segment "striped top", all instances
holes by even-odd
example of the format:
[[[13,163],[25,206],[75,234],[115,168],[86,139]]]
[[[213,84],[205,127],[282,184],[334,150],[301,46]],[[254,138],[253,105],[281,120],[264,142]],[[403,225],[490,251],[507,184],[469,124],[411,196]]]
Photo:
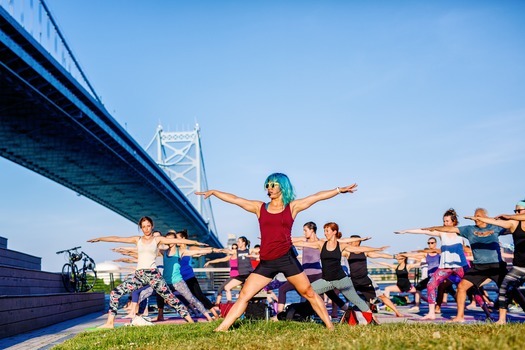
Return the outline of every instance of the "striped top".
[[[463,248],[463,238],[455,234],[454,235],[448,234],[441,234],[441,256],[440,261],[439,268],[452,268],[467,267],[467,262]]]

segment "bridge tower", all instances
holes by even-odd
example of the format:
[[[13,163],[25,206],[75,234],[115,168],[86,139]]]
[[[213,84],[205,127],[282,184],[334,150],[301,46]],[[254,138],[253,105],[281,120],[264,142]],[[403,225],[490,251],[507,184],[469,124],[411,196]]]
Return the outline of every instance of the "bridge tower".
[[[217,233],[210,200],[204,200],[202,196],[198,196],[193,193],[196,191],[206,191],[208,188],[200,139],[200,128],[197,123],[192,131],[164,132],[162,125],[158,125],[155,135],[146,148],[146,150],[156,161],[160,168],[164,170],[175,184],[179,188],[201,215],[207,223],[209,229],[217,235]]]

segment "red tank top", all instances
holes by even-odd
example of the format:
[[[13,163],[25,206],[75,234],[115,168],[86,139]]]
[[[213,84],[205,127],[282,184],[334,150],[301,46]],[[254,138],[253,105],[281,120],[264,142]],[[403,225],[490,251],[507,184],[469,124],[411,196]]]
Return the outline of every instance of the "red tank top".
[[[291,234],[292,226],[294,221],[292,217],[289,205],[286,206],[282,212],[274,214],[268,212],[264,202],[261,207],[259,221],[261,237],[260,260],[272,260],[284,256],[292,248]]]

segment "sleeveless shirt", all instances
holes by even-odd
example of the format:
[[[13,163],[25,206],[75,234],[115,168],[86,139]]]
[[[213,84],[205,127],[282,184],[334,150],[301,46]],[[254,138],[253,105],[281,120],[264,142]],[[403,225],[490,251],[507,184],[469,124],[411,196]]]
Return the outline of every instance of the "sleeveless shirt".
[[[260,211],[259,222],[261,237],[260,260],[273,260],[283,256],[289,252],[292,247],[291,234],[292,225],[294,221],[291,214],[291,210],[288,204],[281,213],[269,213],[266,208],[266,203],[262,203]]]
[[[514,251],[513,265],[520,267],[525,267],[525,232],[522,226],[525,224],[523,221],[520,221],[516,229],[512,234],[515,248]]]
[[[339,280],[347,276],[343,270],[341,263],[341,259],[342,255],[338,241],[335,250],[331,251],[327,249],[327,241],[323,245],[320,256],[322,265],[322,278],[327,281],[332,281]]]
[[[350,253],[348,260],[348,262],[350,273],[350,277],[352,281],[360,282],[362,283],[353,283],[356,284],[368,284],[369,282],[368,278],[367,259],[366,255],[362,252],[363,253]]]
[[[411,284],[409,278],[408,279],[409,274],[405,264],[404,268],[402,269],[398,269],[399,265],[397,266],[395,270],[397,278],[397,282],[396,284],[401,291],[402,292],[406,292],[410,290],[411,288]]]
[[[302,265],[304,272],[308,275],[318,274],[321,273],[320,252],[318,248],[303,247],[302,260]]]
[[[180,270],[181,268],[180,263],[180,259],[179,248],[177,247],[174,255],[170,256],[167,249],[164,253],[164,265],[163,276],[165,280],[168,284],[174,284],[179,282],[183,280]]]
[[[237,248],[237,252],[238,272],[239,276],[245,276],[250,274],[253,270],[253,269],[251,262],[251,258],[247,255],[249,255],[249,249],[242,250],[238,249]]]
[[[155,236],[149,244],[143,242],[141,236],[137,244],[137,251],[138,257],[137,270],[144,269],[152,269],[156,268],[156,259],[158,252],[158,244]]]

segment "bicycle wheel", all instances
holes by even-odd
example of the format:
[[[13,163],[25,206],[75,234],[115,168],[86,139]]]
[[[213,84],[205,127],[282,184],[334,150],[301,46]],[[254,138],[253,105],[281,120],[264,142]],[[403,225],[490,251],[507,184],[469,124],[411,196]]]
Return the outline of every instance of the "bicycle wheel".
[[[78,269],[76,265],[66,264],[63,266],[62,273],[62,279],[65,289],[69,292],[77,292],[78,290]]]
[[[91,268],[87,267],[81,270],[80,275],[82,277],[80,283],[80,291],[82,292],[86,292],[91,290],[95,284],[97,278],[96,271]]]

